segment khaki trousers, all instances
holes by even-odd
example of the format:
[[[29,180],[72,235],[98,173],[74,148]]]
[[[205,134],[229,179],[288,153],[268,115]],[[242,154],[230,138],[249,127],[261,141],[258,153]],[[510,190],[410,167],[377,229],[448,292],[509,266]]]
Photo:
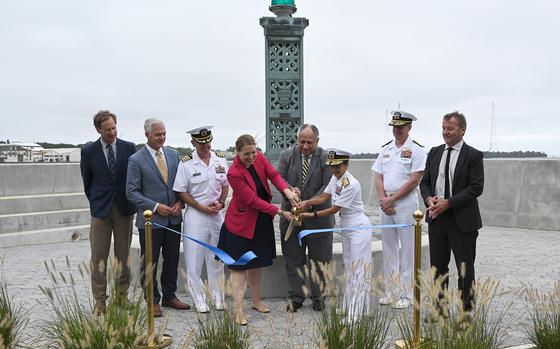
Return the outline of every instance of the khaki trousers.
[[[126,295],[130,283],[131,275],[128,261],[132,235],[133,221],[133,215],[126,216],[121,214],[114,201],[108,218],[103,218],[91,217],[90,237],[91,255],[91,260],[90,265],[91,271],[92,291],[95,299],[104,301],[108,298],[107,291],[107,263],[110,250],[112,235],[114,246],[114,254],[117,264],[116,268],[114,271],[115,283],[118,288],[119,293]]]

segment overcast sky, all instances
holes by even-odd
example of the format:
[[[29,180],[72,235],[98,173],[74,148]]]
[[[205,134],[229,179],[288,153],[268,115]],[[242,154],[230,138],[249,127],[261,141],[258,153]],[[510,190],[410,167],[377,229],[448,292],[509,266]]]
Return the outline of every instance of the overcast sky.
[[[143,122],[146,117],[159,117],[167,123],[168,145],[187,146],[186,130],[206,124],[215,125],[213,147],[223,149],[232,145],[239,134],[246,133],[256,135],[261,147],[265,146],[264,34],[258,18],[274,15],[268,11],[269,1],[244,0],[240,1],[144,1],[3,0],[0,13],[0,139],[78,143],[97,139],[91,116],[101,109],[109,109],[118,115],[119,137],[139,143],[144,141]],[[468,117],[466,142],[482,150],[488,150],[490,144],[491,102],[495,103],[496,137],[499,150],[538,150],[560,157],[560,23],[557,19],[560,3],[552,0],[534,1],[501,0],[433,1],[299,0],[297,15],[311,20],[304,37],[305,122],[315,123],[321,129],[321,146],[342,148],[354,152],[376,152],[391,134],[386,126],[386,111],[397,107],[416,115],[419,120],[412,128],[413,137],[428,147],[441,143],[441,116],[458,109]]]

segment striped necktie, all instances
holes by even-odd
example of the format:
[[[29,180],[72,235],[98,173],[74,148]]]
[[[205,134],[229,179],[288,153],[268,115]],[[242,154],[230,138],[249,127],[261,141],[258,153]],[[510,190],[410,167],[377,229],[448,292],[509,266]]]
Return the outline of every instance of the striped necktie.
[[[163,158],[162,154],[160,150],[157,150],[156,152],[157,162],[157,166],[163,178],[165,183],[167,184],[168,180],[168,169]]]
[[[310,160],[310,156],[308,155],[309,156],[304,156],[304,159],[302,165],[302,179],[301,186],[303,187],[308,173]]]
[[[107,152],[107,158],[108,166],[111,172],[113,177],[116,177],[116,161],[115,154],[113,148],[111,144],[107,144],[106,146]]]

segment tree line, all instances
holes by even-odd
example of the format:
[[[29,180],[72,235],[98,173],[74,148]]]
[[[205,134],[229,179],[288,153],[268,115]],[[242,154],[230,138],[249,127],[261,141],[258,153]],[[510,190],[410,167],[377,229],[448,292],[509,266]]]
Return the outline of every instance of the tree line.
[[[484,158],[546,158],[547,154],[543,152],[539,151],[500,151],[496,152],[484,151]],[[84,144],[77,144],[77,145],[65,143],[36,142],[45,149],[54,148],[82,148],[92,142],[88,142]],[[379,153],[357,153],[352,155],[352,158],[359,159],[376,159]],[[190,155],[194,150],[190,147],[172,147],[175,149],[182,155]],[[136,150],[140,149],[144,146],[143,142],[136,145]],[[229,147],[226,151],[235,153],[235,147]]]

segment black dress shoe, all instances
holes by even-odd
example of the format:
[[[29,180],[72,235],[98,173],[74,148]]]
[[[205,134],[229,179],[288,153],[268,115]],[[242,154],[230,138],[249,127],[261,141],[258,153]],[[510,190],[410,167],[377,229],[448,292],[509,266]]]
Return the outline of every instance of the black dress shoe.
[[[325,302],[325,301],[321,299],[316,299],[318,300],[314,300],[312,304],[312,309],[315,311],[324,311],[326,307]]]
[[[304,306],[303,305],[301,302],[293,301],[289,301],[289,302],[286,308],[286,311],[292,313],[296,313],[298,309],[299,309]]]

